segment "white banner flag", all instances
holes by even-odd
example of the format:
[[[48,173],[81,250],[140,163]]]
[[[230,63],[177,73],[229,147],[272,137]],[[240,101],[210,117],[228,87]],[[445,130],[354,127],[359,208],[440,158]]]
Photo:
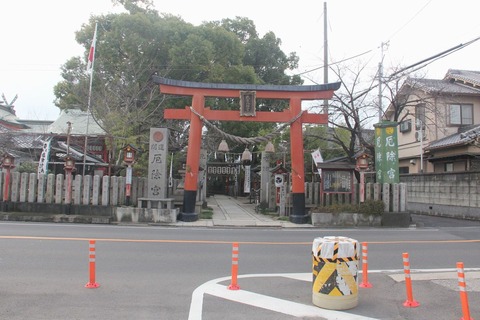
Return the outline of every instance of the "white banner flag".
[[[311,153],[311,154],[316,167],[317,167],[318,172],[321,177],[321,168],[320,170],[317,166],[318,163],[322,163],[323,162],[323,158],[321,154],[320,149],[318,149]]]
[[[250,167],[249,165],[245,165],[244,168],[245,173],[244,186],[244,193],[250,193],[250,186],[251,182],[250,171]]]
[[[49,161],[51,142],[52,138],[51,137],[44,141],[41,155],[40,156],[37,172],[38,176],[49,173],[48,172],[48,159]]]

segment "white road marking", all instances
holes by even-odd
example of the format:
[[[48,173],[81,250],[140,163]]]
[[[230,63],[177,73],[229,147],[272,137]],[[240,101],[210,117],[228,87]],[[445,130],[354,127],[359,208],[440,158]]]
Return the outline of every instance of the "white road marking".
[[[228,290],[226,286],[219,285],[220,282],[228,281],[232,278],[230,276],[211,280],[197,287],[192,294],[192,298],[190,308],[188,320],[202,320],[203,302],[204,294],[207,294],[233,301],[297,317],[322,317],[328,320],[379,320],[374,318],[366,317],[345,312],[324,309],[311,305],[306,305],[242,290]],[[428,280],[451,276],[451,272],[456,272],[456,269],[451,268],[449,269],[411,269],[412,280]],[[312,281],[312,273],[285,273],[283,274],[261,274],[239,275],[238,278],[254,278],[283,277],[301,281]],[[465,268],[464,271],[468,273],[469,278],[480,278],[480,274],[474,271],[480,271],[480,268]],[[390,270],[369,270],[368,273],[387,273],[389,274],[402,273],[404,269],[392,269]],[[427,275],[429,273],[435,274],[431,276]],[[418,277],[415,273],[419,274]]]
[[[411,280],[418,280],[416,281],[425,280],[458,280],[458,273],[453,271],[450,272],[425,273],[411,273]],[[405,281],[405,274],[393,274],[389,275],[394,281],[399,282]],[[470,279],[480,279],[480,272],[469,272],[464,270],[469,280]]]
[[[223,277],[206,282],[193,291],[188,320],[202,320],[203,300],[204,293],[229,300],[285,314],[297,317],[322,317],[329,320],[377,320],[379,319],[356,315],[344,312],[324,309],[311,305],[307,305],[251,292],[243,290],[230,290],[226,287],[217,283],[229,280],[231,277]],[[287,274],[255,274],[238,276],[238,278],[269,277],[284,277],[304,281],[311,281],[312,275],[308,273],[301,274],[295,273]]]

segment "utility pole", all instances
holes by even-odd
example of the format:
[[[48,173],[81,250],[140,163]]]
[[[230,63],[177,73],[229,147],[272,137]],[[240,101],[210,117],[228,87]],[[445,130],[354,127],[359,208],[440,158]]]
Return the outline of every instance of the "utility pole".
[[[324,83],[327,84],[328,82],[328,46],[327,27],[327,4],[328,3],[324,2]],[[323,113],[328,115],[328,101],[326,98],[323,102]]]
[[[381,122],[383,113],[382,98],[382,94],[383,68],[384,51],[384,47],[388,49],[388,42],[384,43],[382,41],[381,46],[381,58],[379,63],[378,72],[378,89],[379,87],[378,95],[378,121]]]

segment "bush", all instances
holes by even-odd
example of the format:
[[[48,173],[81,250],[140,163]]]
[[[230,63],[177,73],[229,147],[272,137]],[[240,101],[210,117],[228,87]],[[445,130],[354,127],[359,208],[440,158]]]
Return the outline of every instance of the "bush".
[[[363,203],[359,205],[359,209],[358,213],[361,213],[365,215],[376,215],[374,216],[382,215],[384,211],[385,207],[385,205],[383,201],[376,200],[368,200]]]
[[[333,213],[360,213],[364,215],[376,215],[374,216],[382,215],[384,211],[384,205],[383,201],[368,200],[363,203],[354,205],[355,204],[334,204],[330,206],[320,207],[313,209],[313,211]]]
[[[36,173],[38,168],[38,166],[32,162],[24,162],[17,166],[17,172],[22,173],[26,172],[27,173]]]
[[[213,215],[213,209],[208,207],[203,209],[202,209],[200,214],[199,217],[201,219],[212,219]]]

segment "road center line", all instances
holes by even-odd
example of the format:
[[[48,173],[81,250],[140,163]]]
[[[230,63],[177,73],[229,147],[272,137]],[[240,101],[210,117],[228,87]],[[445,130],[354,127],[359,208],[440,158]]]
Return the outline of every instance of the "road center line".
[[[88,241],[93,239],[97,241],[112,242],[160,243],[175,243],[198,244],[231,244],[234,242],[245,245],[311,245],[311,242],[277,242],[245,241],[233,241],[211,240],[185,240],[163,239],[130,239],[108,238],[91,238],[69,237],[53,237],[31,236],[0,236],[0,239],[29,240],[44,240],[67,241]],[[396,240],[388,241],[366,241],[370,244],[414,244],[457,243],[479,243],[480,239],[472,239],[470,240],[406,240],[394,241]]]

